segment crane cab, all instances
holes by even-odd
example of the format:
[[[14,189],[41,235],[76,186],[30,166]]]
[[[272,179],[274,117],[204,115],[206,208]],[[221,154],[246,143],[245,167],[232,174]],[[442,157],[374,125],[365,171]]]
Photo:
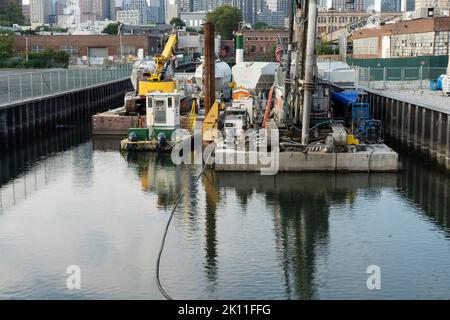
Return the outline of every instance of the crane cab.
[[[146,117],[150,137],[156,138],[161,133],[165,134],[166,139],[170,139],[174,131],[180,127],[180,93],[156,93],[147,94],[146,113],[147,113]]]

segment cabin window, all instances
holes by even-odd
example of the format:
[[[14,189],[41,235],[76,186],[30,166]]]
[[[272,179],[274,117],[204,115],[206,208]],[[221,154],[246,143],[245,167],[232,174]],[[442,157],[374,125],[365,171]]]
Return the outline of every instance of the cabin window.
[[[148,99],[148,108],[152,108],[153,106],[153,99]]]
[[[173,98],[169,97],[171,98],[168,98],[168,108],[171,108],[173,104]]]
[[[155,107],[154,116],[155,114],[154,122],[157,124],[164,124],[166,121],[166,117],[165,104],[164,100],[156,100],[155,103]]]

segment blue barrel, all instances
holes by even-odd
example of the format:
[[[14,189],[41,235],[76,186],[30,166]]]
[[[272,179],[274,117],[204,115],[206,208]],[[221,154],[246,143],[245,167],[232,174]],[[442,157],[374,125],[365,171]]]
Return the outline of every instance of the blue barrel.
[[[432,91],[436,91],[438,86],[438,84],[437,80],[432,79],[431,81],[430,79],[429,88]]]
[[[444,74],[440,76],[437,80],[437,90],[442,90],[443,88],[443,79],[444,79],[446,75]]]

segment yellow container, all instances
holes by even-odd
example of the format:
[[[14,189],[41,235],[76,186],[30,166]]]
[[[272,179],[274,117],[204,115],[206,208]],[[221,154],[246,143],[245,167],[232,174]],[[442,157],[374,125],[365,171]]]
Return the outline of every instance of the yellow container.
[[[144,96],[150,93],[157,91],[164,93],[167,93],[176,92],[176,82],[175,80],[167,81],[148,81],[142,80],[140,81],[139,82],[139,95]]]

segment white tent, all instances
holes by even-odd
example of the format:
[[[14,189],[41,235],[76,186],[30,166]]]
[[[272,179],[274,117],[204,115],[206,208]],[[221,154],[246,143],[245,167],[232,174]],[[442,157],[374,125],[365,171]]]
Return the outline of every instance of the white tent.
[[[262,91],[269,90],[272,85],[273,85],[276,71],[280,64],[273,62],[244,62],[235,65],[232,69],[233,80],[236,84],[237,87],[242,87],[247,89],[254,90],[257,92]]]

